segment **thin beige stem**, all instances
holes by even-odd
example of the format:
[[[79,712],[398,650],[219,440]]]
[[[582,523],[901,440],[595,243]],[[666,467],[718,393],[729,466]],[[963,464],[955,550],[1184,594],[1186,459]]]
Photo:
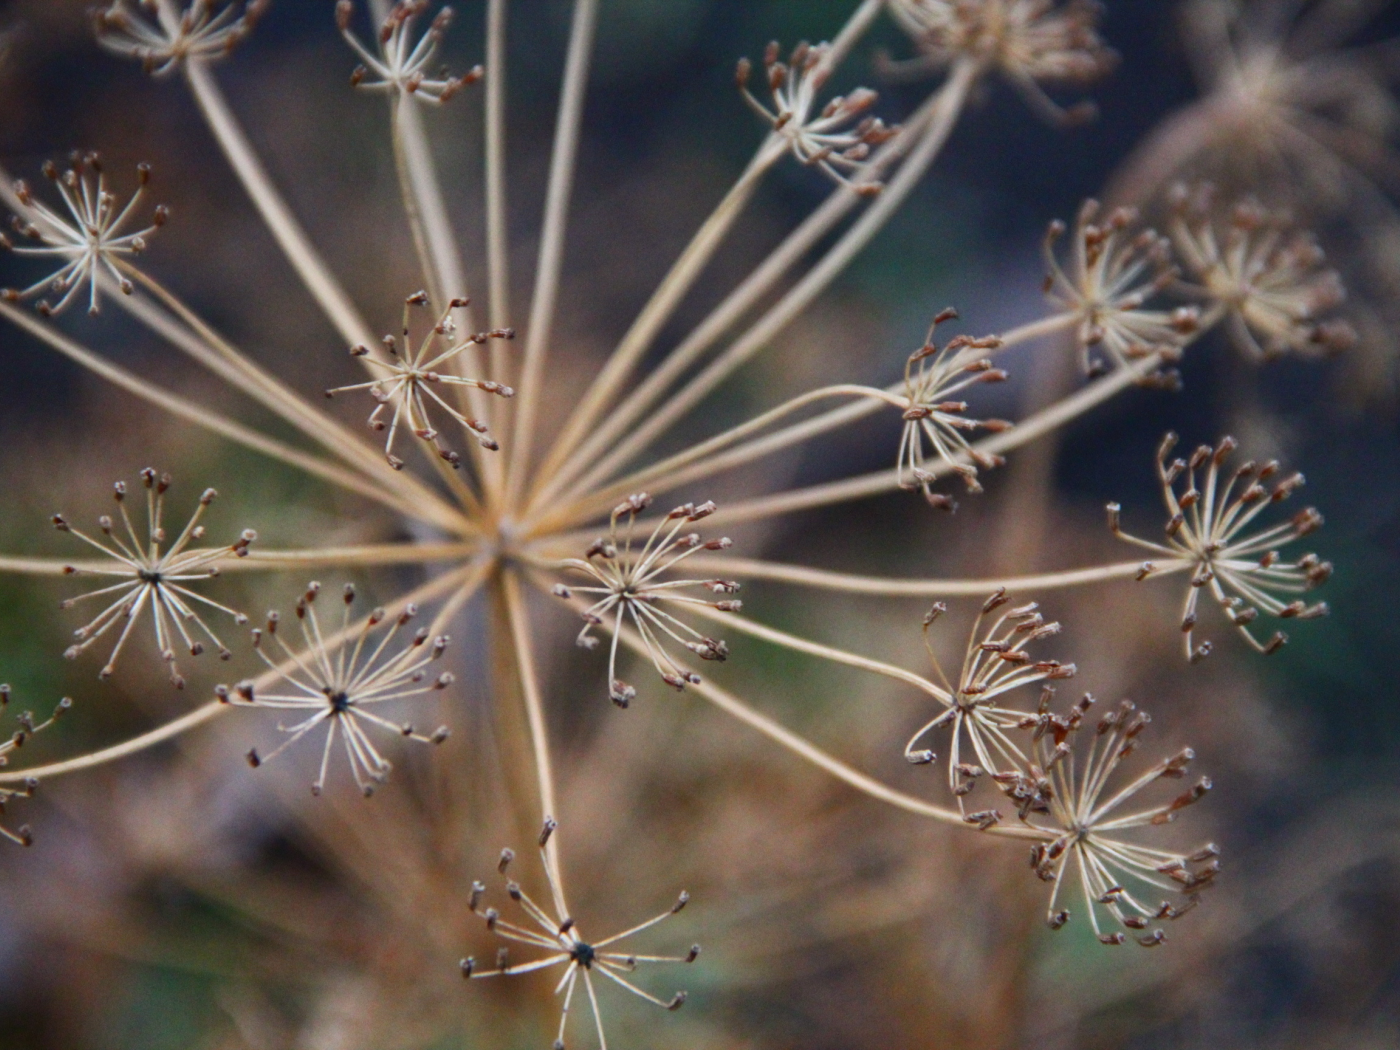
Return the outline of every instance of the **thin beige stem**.
[[[613,446],[720,337],[777,285],[784,275],[794,266],[853,209],[867,199],[851,187],[842,187],[833,194],[776,248],[753,273],[706,317],[626,399],[611,413],[569,459],[559,473],[559,485],[572,479],[579,471],[597,462],[602,451]],[[862,171],[857,183],[876,180],[917,143],[922,143],[934,123],[943,120],[953,100],[959,109],[968,87],[950,78],[939,91],[929,97],[906,125],[902,133],[880,147]]]
[[[781,149],[773,149],[776,133],[763,143],[744,171],[691,240],[642,309],[572,413],[537,473],[541,479],[550,479],[612,401],[621,385],[629,378],[661,330],[714,255],[749,201],[767,170],[784,155]],[[541,498],[548,499],[552,489],[547,484],[540,492]]]
[[[746,581],[759,579],[848,593],[885,597],[984,597],[1003,587],[1015,594],[1087,585],[1137,577],[1145,564],[1141,560],[1064,571],[989,579],[909,579],[859,575],[744,558],[717,556],[704,556],[689,563],[698,571],[736,577]],[[1189,568],[1191,563],[1184,561],[1153,561],[1152,578]]]
[[[335,566],[370,567],[461,561],[472,557],[478,548],[471,543],[393,543],[297,550],[266,550],[253,546],[243,558],[228,558],[219,563],[220,571],[255,570],[283,570]]]
[[[572,24],[554,140],[541,241],[523,365],[514,416],[514,438],[510,453],[506,498],[506,506],[514,506],[522,493],[531,457],[535,423],[547,355],[552,337],[563,258],[568,215],[581,129],[584,99],[597,16],[598,0],[575,0]]]
[[[839,760],[776,721],[750,707],[732,694],[708,681],[688,687],[721,710],[754,729],[793,753],[854,788],[876,799],[917,815],[964,827],[970,827],[959,812],[898,791]],[[1013,826],[993,826],[988,833],[1018,838],[1043,839],[1045,835],[1030,828]],[[624,629],[622,642],[639,655],[646,657],[645,644],[629,629]]]
[[[485,106],[485,162],[487,253],[490,306],[489,324],[494,328],[511,327],[509,249],[509,224],[507,202],[506,159],[506,38],[507,0],[489,0],[487,15]],[[503,346],[498,342],[492,342],[492,377],[498,381],[506,382],[508,362]]]
[[[451,299],[468,296],[459,250],[444,199],[418,102],[409,94],[401,94],[391,99],[391,137],[404,207],[429,292],[437,310],[443,310]],[[458,387],[457,395],[471,416],[494,425],[498,399],[487,395],[475,387]],[[461,377],[482,378],[483,360],[477,345],[473,343],[449,361],[448,368]],[[472,442],[467,446],[472,460],[489,486],[498,483],[501,467],[498,457]],[[463,325],[472,328],[472,312],[469,307],[462,311]]]
[[[182,64],[189,85],[199,107],[222,150],[279,245],[308,290],[347,345],[357,344],[372,345],[375,337],[348,295],[315,248],[277,190],[228,105],[205,61],[190,58]]]
[[[386,506],[405,516],[461,534],[472,531],[472,524],[455,512],[443,513],[434,505],[421,506],[397,493],[388,492],[359,475],[268,437],[155,385],[98,356],[28,313],[5,302],[0,302],[0,314],[53,348],[122,389],[188,422],[194,423],[237,443]]]
[[[844,385],[820,389],[801,395],[742,425],[626,477],[575,504],[564,504],[532,529],[540,533],[589,519],[609,508],[622,494],[637,491],[659,479],[664,479],[666,492],[744,464],[847,425],[876,412],[883,404],[903,409],[908,406],[907,397],[899,395],[905,384],[902,379],[882,390],[862,386]],[[811,401],[841,395],[862,397],[859,402],[831,410],[734,449],[722,457],[712,453]],[[1059,314],[1009,330],[999,346],[985,351],[987,357],[1019,344],[1062,331],[1076,322],[1072,315]],[[591,475],[578,483],[581,488],[596,480]],[[713,457],[687,469],[682,469],[707,455]]]
[[[502,573],[502,582],[530,731],[543,820],[560,817],[555,792],[555,784],[541,694],[537,677],[532,632],[518,573],[512,569]],[[557,835],[547,842],[546,853],[555,870],[556,879],[561,878],[557,850]],[[561,896],[563,891],[561,882],[559,889]]]
[[[1124,390],[1161,365],[1160,357],[1154,354],[1091,383],[1074,394],[1021,421],[1017,426],[976,443],[973,448],[984,454],[1002,453],[1024,445],[1081,415]],[[766,519],[780,515],[881,494],[898,488],[897,471],[893,468],[856,477],[735,503],[720,508],[708,521],[716,524],[731,525],[735,523]],[[931,474],[941,477],[951,473],[951,468],[940,461],[926,466]],[[647,523],[639,521],[638,528]]]
[[[819,296],[860,251],[864,249],[913,190],[939,154],[957,120],[977,72],[977,66],[961,61],[953,70],[948,83],[949,93],[901,168],[841,239],[780,299],[722,353],[644,420],[603,458],[594,470],[604,474],[630,459],[697,406],[720,383],[761,350]]]
[[[946,692],[923,677],[900,667],[812,641],[759,623],[746,617],[718,611],[703,605],[694,605],[689,608],[695,615],[724,625],[727,631],[737,631],[795,651],[897,680],[914,687],[946,704],[952,703]]]
[[[480,556],[462,572],[457,574],[463,579],[461,586],[456,589],[435,616],[429,629],[431,635],[441,634],[452,620],[478,591],[494,569],[495,563],[494,559],[488,556]]]
[[[71,569],[88,570],[110,568],[111,562],[107,560],[82,560],[78,561],[44,557],[2,556],[0,560],[0,572],[10,572],[20,574],[42,576],[63,576],[71,574]]]
[[[642,490],[660,480],[664,491],[674,490],[694,480],[721,472],[871,413],[881,407],[907,408],[908,400],[891,392],[855,384],[842,384],[810,391],[763,413],[753,419],[626,477],[589,496],[581,502],[561,505],[557,513],[544,517],[533,531],[547,532],[565,522],[571,523],[591,518],[611,507],[623,494]],[[782,418],[811,404],[836,397],[860,398],[857,403],[787,428],[721,456],[715,454],[726,447],[773,424]],[[705,460],[695,467],[696,460]]]
[[[409,499],[437,504],[440,513],[453,514],[456,510],[414,477],[392,469],[380,451],[325,412],[311,404],[233,346],[160,282],[131,266],[117,262],[122,271],[148,290],[189,328],[182,328],[141,295],[113,296],[118,303],[150,329],[238,389],[243,391],[350,465],[375,478],[383,486],[401,491]]]
[[[234,707],[220,700],[214,700],[161,726],[119,744],[71,759],[36,767],[0,770],[0,784],[19,782],[32,778],[41,780],[96,767],[132,755],[178,736],[215,718]],[[463,573],[452,573],[424,585],[393,603],[393,610],[399,610],[410,603],[434,599],[448,587],[456,585]],[[278,668],[267,670],[254,680],[255,687],[265,687],[279,678],[292,661],[288,661]],[[363,620],[327,637],[327,644],[333,644],[340,639],[359,630]]]
[[[70,759],[36,767],[0,770],[0,784],[19,782],[32,778],[42,780],[103,765],[129,756],[171,739],[199,726],[232,709],[231,705],[219,700],[215,700],[150,731],[111,747]]]

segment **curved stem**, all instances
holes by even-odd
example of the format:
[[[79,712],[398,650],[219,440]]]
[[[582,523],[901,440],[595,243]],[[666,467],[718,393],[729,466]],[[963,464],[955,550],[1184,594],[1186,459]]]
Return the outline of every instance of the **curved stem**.
[[[98,356],[38,319],[0,300],[0,314],[53,348],[122,389],[184,420],[205,428],[223,437],[386,506],[408,517],[460,533],[470,528],[470,523],[454,512],[445,514],[433,505],[421,506],[400,494],[386,491],[360,475],[268,437],[159,387]]]
[[[347,345],[361,343],[368,346],[374,344],[374,336],[344,289],[319,254],[275,187],[204,61],[191,58],[182,64],[187,82],[204,117],[229,162],[279,245],[308,290]]]
[[[607,448],[621,436],[735,323],[777,285],[784,275],[865,198],[850,187],[841,187],[785,238],[783,242],[684,339],[670,351],[658,367],[626,397],[578,447],[551,480],[539,502],[587,469]],[[909,146],[938,111],[942,89],[922,104],[902,133],[879,147],[863,169],[861,180],[876,179],[907,153]]]
[[[761,733],[781,746],[859,791],[881,801],[917,815],[964,827],[970,826],[957,810],[940,806],[896,790],[834,757],[793,731],[749,706],[734,695],[706,680],[687,687],[727,714]],[[1044,839],[1046,835],[1028,827],[994,826],[987,833],[1017,838]],[[625,644],[637,654],[646,657],[645,644],[629,629],[624,628],[622,637]]]
[[[158,280],[119,260],[118,267],[149,291],[190,330],[180,327],[141,295],[112,296],[118,303],[150,329],[238,389],[246,393],[338,457],[391,489],[399,489],[414,500],[436,503],[443,514],[456,514],[456,510],[442,500],[414,477],[391,469],[381,452],[350,431],[342,423],[310,403],[235,348]]]
[[[588,487],[596,477],[605,477],[634,456],[683,417],[729,375],[758,352],[816,298],[876,234],[917,185],[940,152],[958,118],[980,68],[973,62],[961,61],[954,66],[947,82],[936,95],[926,126],[920,132],[903,165],[861,216],[801,279],[738,338],[729,347],[633,429],[593,466],[581,486]],[[628,423],[664,392],[664,386],[649,383],[650,389],[639,388],[634,399],[628,399],[633,411]],[[688,348],[677,348],[672,357],[678,359],[690,352]],[[660,377],[670,366],[669,360],[653,376]],[[854,197],[856,192],[844,189],[843,194]],[[624,405],[621,415],[626,415],[629,405]]]
[[[242,570],[283,570],[329,566],[345,566],[364,567],[421,564],[464,560],[473,556],[477,549],[472,543],[391,543],[314,549],[269,550],[252,547],[244,558],[230,558],[219,563],[220,572]]]
[[[513,506],[524,490],[525,477],[530,462],[536,415],[547,352],[552,335],[582,119],[583,105],[597,16],[598,0],[575,0],[570,38],[556,126],[535,285],[514,420],[513,443],[510,453],[506,498],[507,505]]]
[[[946,705],[951,704],[952,699],[946,692],[923,677],[900,667],[805,639],[737,615],[722,612],[698,604],[690,607],[691,612],[705,619],[724,624],[728,628],[798,652],[880,675],[911,685]]]
[[[217,699],[150,731],[111,747],[47,765],[22,769],[0,769],[0,784],[20,782],[30,778],[41,780],[99,766],[134,754],[168,740],[209,721],[233,707],[229,704]]]
[[[518,573],[510,570],[502,574],[503,589],[530,731],[543,820],[559,816],[555,792],[555,784],[541,694],[535,669],[536,665],[530,624]],[[546,844],[547,857],[554,867],[556,878],[561,876],[557,853],[557,836],[552,836]],[[559,893],[564,893],[560,882]]]
[[[233,705],[216,699],[161,726],[116,745],[70,759],[42,766],[0,770],[0,784],[21,782],[29,778],[48,778],[95,767],[129,756],[168,740],[215,718],[224,711],[234,709]],[[392,603],[391,610],[396,612],[411,603],[431,600],[464,579],[463,572],[454,572],[428,582]],[[277,668],[266,670],[254,680],[255,687],[265,687],[279,678],[295,661],[288,660]],[[334,644],[343,638],[361,630],[364,621],[360,620],[326,637],[326,644]]]
[[[814,390],[798,396],[744,423],[630,475],[575,503],[563,504],[557,514],[544,518],[537,527],[539,531],[547,530],[562,521],[586,520],[608,509],[621,495],[641,490],[659,479],[667,492],[699,478],[706,477],[799,442],[814,434],[869,414],[882,406],[890,406],[903,410],[909,401],[887,390],[855,384],[841,384]],[[697,461],[771,425],[780,419],[813,403],[835,397],[852,397],[861,399],[856,403],[780,431],[721,456],[696,465]]]
[[[1057,589],[1132,578],[1142,574],[1144,562],[1136,561],[1039,574],[986,579],[911,579],[859,575],[736,557],[704,556],[691,562],[697,571],[714,572],[752,580],[759,579],[848,593],[886,597],[984,597],[1003,587],[1014,593]],[[1192,563],[1182,560],[1177,562],[1153,562],[1152,578],[1187,569]]]
[[[763,175],[782,155],[782,151],[771,149],[773,136],[768,138],[695,235],[651,296],[575,408],[537,473],[546,484],[612,401],[618,389],[632,373],[665,324],[705,268],[758,187]],[[553,488],[547,484],[539,492],[541,498],[548,499]]]
[[[1124,390],[1161,365],[1160,355],[1153,354],[1091,383],[1070,396],[1032,415],[1005,432],[986,438],[971,447],[988,454],[1005,452],[1025,444],[1081,415]],[[721,508],[709,520],[715,524],[729,524],[770,518],[775,516],[876,495],[897,489],[897,470],[890,469],[732,504]],[[929,472],[937,477],[947,476],[952,469],[940,461],[928,465]]]

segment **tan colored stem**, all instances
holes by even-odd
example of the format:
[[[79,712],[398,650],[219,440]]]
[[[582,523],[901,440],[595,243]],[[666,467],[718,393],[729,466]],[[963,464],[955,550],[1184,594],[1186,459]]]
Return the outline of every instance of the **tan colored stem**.
[[[554,778],[542,698],[538,682],[531,627],[519,576],[513,569],[502,573],[502,583],[530,732],[542,814],[541,820],[559,817]],[[547,842],[546,851],[558,880],[562,877],[557,854],[557,835]],[[557,890],[563,896],[562,881]]]
[[[900,667],[812,641],[759,623],[743,616],[718,611],[703,605],[689,606],[689,611],[702,618],[724,625],[726,632],[737,631],[795,651],[890,678],[912,686],[946,704],[952,703],[946,692],[923,677]]]
[[[373,345],[374,336],[358,310],[285,203],[229,107],[205,61],[192,58],[182,63],[186,78],[197,103],[217,141],[272,234],[306,287],[347,345],[358,344]]]
[[[732,576],[741,580],[766,580],[847,593],[886,597],[985,597],[1002,587],[1018,594],[1134,578],[1142,571],[1142,560],[1056,572],[988,579],[911,579],[859,575],[736,557],[702,556],[690,562],[696,571]],[[1188,568],[1189,562],[1153,561],[1152,578]]]
[[[0,784],[20,782],[30,778],[45,779],[91,768],[124,758],[171,739],[203,724],[234,708],[231,704],[216,699],[188,713],[145,733],[116,745],[70,759],[35,767],[0,770]],[[430,600],[458,581],[463,573],[451,573],[424,585],[394,602],[391,609],[398,610],[413,602]],[[283,672],[282,668],[266,670],[254,680],[255,687],[265,687],[279,678]],[[360,629],[362,623],[356,623],[326,638],[329,644]]]
[[[598,0],[575,0],[570,39],[557,118],[535,285],[515,413],[505,504],[513,507],[522,494],[529,465],[546,359],[553,332],[568,216],[581,129],[584,97],[597,18]]]
[[[0,301],[0,314],[60,352],[122,389],[184,420],[205,428],[230,440],[389,507],[408,517],[459,532],[463,530],[463,519],[458,515],[441,515],[431,506],[422,507],[398,494],[386,491],[359,475],[268,437],[159,387],[96,355],[37,318],[10,304]]]
[[[649,410],[666,388],[758,298],[747,299],[744,286],[719,307],[693,336],[685,340],[570,461],[581,464],[607,447],[608,451],[589,470],[581,488],[591,487],[595,478],[609,476],[685,415],[725,378],[755,354],[804,310],[869,242],[918,183],[940,151],[958,117],[979,69],[974,63],[960,62],[954,67],[946,84],[931,99],[925,127],[911,128],[887,145],[909,151],[908,158],[876,199],[828,252],[781,298],[722,353],[654,412]],[[754,275],[763,274],[761,295],[813,245],[806,242],[807,222]],[[855,203],[854,199],[827,214],[825,206],[807,220],[823,219],[811,228],[824,234]],[[842,189],[827,203],[860,197],[853,189]],[[644,411],[646,420],[632,426]],[[902,140],[911,135],[912,146]]]

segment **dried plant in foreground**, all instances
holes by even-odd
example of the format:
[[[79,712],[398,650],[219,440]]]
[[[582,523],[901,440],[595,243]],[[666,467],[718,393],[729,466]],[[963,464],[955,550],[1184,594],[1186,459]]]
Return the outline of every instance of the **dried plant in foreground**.
[[[1150,568],[1137,561],[994,579],[890,579],[728,554],[728,539],[702,539],[693,524],[721,530],[913,489],[946,507],[932,485],[955,474],[975,494],[983,470],[1139,384],[1163,384],[1171,365],[1245,304],[1199,288],[1200,308],[1155,302],[1178,283],[1168,243],[1136,228],[1132,212],[1082,210],[1066,265],[1050,257],[1053,296],[1045,317],[993,335],[925,341],[898,375],[811,388],[720,430],[700,408],[781,335],[888,223],[930,170],[980,85],[993,75],[1012,79],[1042,113],[1066,120],[1041,85],[1084,82],[1110,65],[1093,5],[1037,0],[860,0],[832,41],[765,62],[774,109],[749,96],[767,126],[751,156],[606,358],[588,375],[551,366],[563,342],[558,318],[571,203],[599,0],[575,0],[528,309],[512,304],[506,134],[506,1],[487,0],[482,84],[429,69],[450,20],[442,11],[415,37],[426,3],[366,4],[377,33],[370,48],[351,29],[362,8],[341,0],[326,31],[344,35],[363,66],[351,83],[389,100],[385,134],[418,267],[400,338],[382,343],[269,178],[215,74],[229,43],[250,27],[261,5],[158,2],[138,9],[118,2],[96,25],[103,43],[186,88],[249,200],[343,346],[320,348],[347,371],[332,391],[366,391],[379,401],[370,422],[389,432],[382,447],[277,374],[277,363],[315,351],[299,341],[250,358],[127,253],[94,241],[82,277],[140,325],[214,376],[233,397],[214,406],[175,390],[159,366],[135,372],[113,360],[102,329],[76,335],[12,296],[0,299],[0,319],[135,398],[342,493],[339,513],[371,535],[348,548],[313,535],[297,548],[189,550],[200,528],[193,520],[168,551],[159,525],[165,481],[147,475],[149,536],[105,526],[120,597],[87,629],[86,644],[125,616],[118,651],[139,611],[152,604],[161,653],[174,652],[166,616],[187,646],[183,583],[221,570],[382,572],[393,597],[357,622],[348,589],[337,627],[318,620],[314,584],[298,602],[295,643],[273,617],[253,641],[264,670],[172,720],[115,745],[45,765],[0,771],[0,786],[72,773],[133,755],[240,709],[292,710],[275,755],[324,730],[314,791],[322,788],[339,737],[354,781],[367,795],[390,771],[371,732],[440,741],[379,713],[380,702],[410,701],[453,681],[434,667],[452,633],[475,629],[490,652],[469,662],[463,688],[491,710],[480,722],[508,777],[524,781],[502,823],[546,827],[539,840],[553,911],[510,889],[535,928],[489,917],[495,932],[548,953],[533,962],[466,968],[470,977],[563,965],[565,1013],[581,978],[592,1006],[595,973],[665,1006],[622,976],[632,962],[663,960],[606,951],[618,939],[585,942],[564,905],[567,868],[552,821],[590,796],[557,790],[558,722],[592,663],[547,678],[545,609],[559,597],[584,617],[583,648],[608,637],[607,691],[620,708],[640,697],[625,668],[631,659],[849,787],[915,818],[1036,843],[1039,874],[1081,880],[1091,918],[1100,907],[1146,944],[1162,939],[1150,924],[1175,912],[1148,908],[1114,872],[1195,894],[1215,872],[1203,852],[1180,858],[1126,845],[1117,833],[1171,819],[1183,800],[1122,817],[1115,809],[1148,781],[1105,795],[1143,722],[1127,710],[1106,720],[1078,774],[1068,751],[1085,713],[1052,716],[1045,684],[1076,669],[1027,651],[1059,630],[1033,605],[1006,597],[1191,570],[1190,612],[1205,585],[1243,629],[1253,607],[1281,615],[1313,614],[1264,593],[1320,581],[1322,562],[1282,566],[1268,548],[1303,530],[1313,517],[1245,539],[1240,531],[1293,483],[1263,489],[1275,467],[1250,468],[1217,492],[1218,449],[1162,474],[1174,525]],[[950,728],[949,800],[933,801],[880,780],[800,734],[739,694],[753,687],[740,636],[806,660],[886,678],[933,700],[939,709],[904,751],[919,766],[934,761],[923,737]],[[739,581],[823,595],[984,600],[955,682],[761,622],[733,599]],[[687,331],[678,313],[780,159],[792,154],[830,174],[826,196]],[[421,105],[471,106],[482,102],[485,200],[478,211],[487,289],[476,303]],[[920,71],[942,76],[894,129],[875,120],[873,93],[821,98],[833,73],[886,12],[916,38]],[[1084,386],[1011,423],[980,417],[961,397],[1006,373],[995,362],[1015,346],[1054,354],[1068,332],[1098,367]],[[828,436],[849,440],[856,420],[890,409],[892,465],[868,473],[779,488],[750,467]],[[976,783],[996,785],[1019,819],[963,804]],[[4,557],[2,571],[62,576],[61,559]],[[0,197],[24,223],[34,195],[0,171]],[[674,501],[726,479],[737,492],[721,506]],[[238,397],[278,420],[276,434],[251,425]],[[413,310],[441,310],[418,342],[409,337]],[[477,771],[454,766],[434,774],[465,791]],[[1011,706],[1013,690],[1040,684],[1040,705]],[[137,17],[152,14],[149,42],[132,47]],[[455,449],[432,420],[473,437]],[[1176,777],[1185,763],[1170,759],[1148,778]],[[688,665],[689,655],[714,665],[703,678]],[[1184,470],[1190,492],[1177,497],[1171,487]],[[456,829],[469,842],[484,824]]]

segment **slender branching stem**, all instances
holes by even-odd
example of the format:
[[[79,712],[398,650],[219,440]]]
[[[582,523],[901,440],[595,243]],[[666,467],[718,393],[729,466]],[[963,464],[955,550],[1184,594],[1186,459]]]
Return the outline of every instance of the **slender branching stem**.
[[[1002,587],[1019,594],[1087,585],[1134,578],[1143,573],[1143,561],[1124,562],[1063,571],[988,579],[911,579],[860,575],[737,557],[705,556],[691,562],[697,571],[711,572],[748,580],[766,580],[832,591],[891,598],[968,597],[982,598]],[[1190,568],[1192,563],[1183,559],[1153,561],[1150,575],[1154,578]]]
[[[785,147],[776,131],[766,140],[667,273],[577,405],[539,469],[538,477],[549,479],[589,431],[633,371],[724,240],[761,181],[763,175],[784,155]]]
[[[951,697],[943,690],[925,678],[901,667],[852,653],[763,625],[750,618],[717,611],[705,605],[696,604],[688,611],[693,615],[723,624],[727,632],[738,631],[788,649],[890,678],[912,686],[944,703],[951,703]]]
[[[487,251],[490,305],[489,323],[492,328],[511,328],[509,246],[509,221],[506,173],[506,124],[505,115],[507,82],[506,47],[507,0],[488,0],[485,87],[485,172]],[[507,382],[508,362],[504,346],[495,340],[491,352],[492,375],[498,381]]]
[[[43,766],[0,770],[0,784],[19,782],[32,778],[42,780],[103,765],[132,755],[169,740],[218,717],[224,712],[236,709],[230,704],[216,699],[184,715],[117,745]],[[411,603],[432,600],[446,591],[463,583],[471,569],[449,573],[425,584],[395,601],[390,608],[395,614]],[[254,687],[264,687],[282,678],[293,661],[288,661],[282,665],[268,670],[254,680]],[[360,631],[364,622],[360,620],[333,634],[328,634],[326,644],[333,645],[343,638]]]
[[[205,61],[192,58],[182,63],[187,82],[204,117],[230,164],[282,250],[310,293],[346,344],[373,345],[373,333],[338,280],[315,248],[276,188],[227,103]]]
[[[218,563],[221,571],[256,570],[284,570],[339,566],[362,568],[398,565],[411,565],[461,561],[473,556],[478,548],[475,544],[453,542],[431,543],[402,542],[339,547],[280,550],[261,549],[254,545],[243,558],[229,558]]]
[[[230,705],[220,700],[213,700],[188,713],[145,733],[116,745],[50,764],[22,769],[0,769],[0,784],[19,782],[32,778],[43,780],[96,767],[127,757],[174,738],[215,718],[232,709]],[[271,678],[270,671],[265,677]]]
[[[834,757],[803,737],[746,704],[737,697],[710,681],[706,680],[687,687],[730,716],[754,729],[796,755],[859,791],[876,799],[917,815],[968,828],[963,815],[955,809],[946,808],[896,790]],[[988,833],[1020,838],[1044,838],[1042,834],[1024,827],[998,825],[988,829]],[[630,628],[623,628],[622,641],[636,653],[645,657],[646,649],[642,640]]]
[[[1023,446],[1085,413],[1131,386],[1161,366],[1161,356],[1154,354],[1092,382],[1075,393],[1022,420],[1013,428],[982,440],[971,447],[986,454],[1001,453]],[[771,518],[776,516],[882,494],[898,488],[897,471],[892,468],[850,478],[728,504],[720,508],[709,521],[725,525]],[[935,476],[945,476],[952,469],[942,462],[930,462],[927,469]]]
[[[573,187],[588,71],[597,17],[598,0],[576,0],[556,126],[534,290],[514,421],[512,447],[507,450],[510,457],[505,504],[513,507],[522,493],[532,452],[532,443],[547,354],[552,336],[563,257],[569,205]]]
[[[501,574],[502,585],[530,732],[542,814],[541,821],[559,816],[555,792],[555,783],[541,693],[537,676],[532,630],[518,571],[510,568]],[[546,845],[546,855],[554,866],[556,879],[561,876],[557,854],[557,839],[552,836]],[[562,908],[563,885],[560,880],[558,889]]]
[[[908,400],[890,391],[856,384],[841,384],[809,391],[733,428],[630,475],[575,502],[565,503],[540,522],[537,530],[527,518],[527,530],[545,532],[597,516],[616,503],[623,494],[643,490],[659,481],[667,492],[801,441],[848,421],[867,415],[883,406],[904,410]],[[859,399],[856,403],[782,430],[723,455],[717,454],[727,447],[812,404],[839,397]]]
[[[726,471],[850,424],[888,405],[902,410],[908,407],[908,398],[900,393],[906,385],[902,380],[882,389],[846,384],[815,390],[797,397],[741,425],[624,478],[574,504],[564,504],[545,520],[552,526],[561,527],[591,518],[612,505],[622,495],[654,484],[656,479],[664,477],[668,491]],[[832,410],[735,448],[724,455],[716,455],[723,447],[760,430],[787,414],[817,400],[839,396],[859,397],[858,401]],[[1071,315],[1058,314],[1010,330],[999,345],[984,352],[989,358],[1012,346],[1066,330],[1076,321]],[[591,475],[579,482],[580,486],[594,480]]]
[[[453,509],[416,478],[392,469],[379,450],[254,363],[248,356],[239,351],[155,278],[119,261],[120,270],[149,291],[189,329],[180,327],[140,294],[112,298],[161,337],[250,396],[347,463],[414,500],[435,502],[447,513]]]
[[[604,477],[613,470],[612,459],[625,464],[637,451],[630,440],[619,442],[620,436],[635,434],[634,426],[666,392],[715,342],[766,295],[837,223],[866,198],[851,187],[842,187],[785,239],[740,286],[719,304],[601,424],[560,469],[558,486],[578,475],[578,471],[595,466],[604,449],[611,449]],[[975,71],[961,64],[943,87],[922,104],[902,133],[880,147],[864,168],[856,184],[880,178],[885,170],[918,146],[927,146],[939,127],[951,128],[966,98]],[[900,182],[900,192],[906,196],[923,171]],[[888,200],[894,185],[887,185],[879,197]],[[636,445],[643,448],[654,436],[650,433]],[[935,156],[923,157],[925,169]],[[894,206],[887,206],[883,212],[887,218]],[[839,251],[844,239],[831,250]],[[811,294],[820,289],[809,286]],[[837,271],[829,271],[828,281]]]
[[[459,513],[438,503],[421,504],[399,493],[388,491],[360,475],[271,438],[162,388],[100,357],[34,316],[8,303],[0,301],[0,314],[53,348],[117,386],[187,422],[194,423],[223,437],[386,506],[407,517],[446,529],[456,534],[471,534],[477,527]]]

